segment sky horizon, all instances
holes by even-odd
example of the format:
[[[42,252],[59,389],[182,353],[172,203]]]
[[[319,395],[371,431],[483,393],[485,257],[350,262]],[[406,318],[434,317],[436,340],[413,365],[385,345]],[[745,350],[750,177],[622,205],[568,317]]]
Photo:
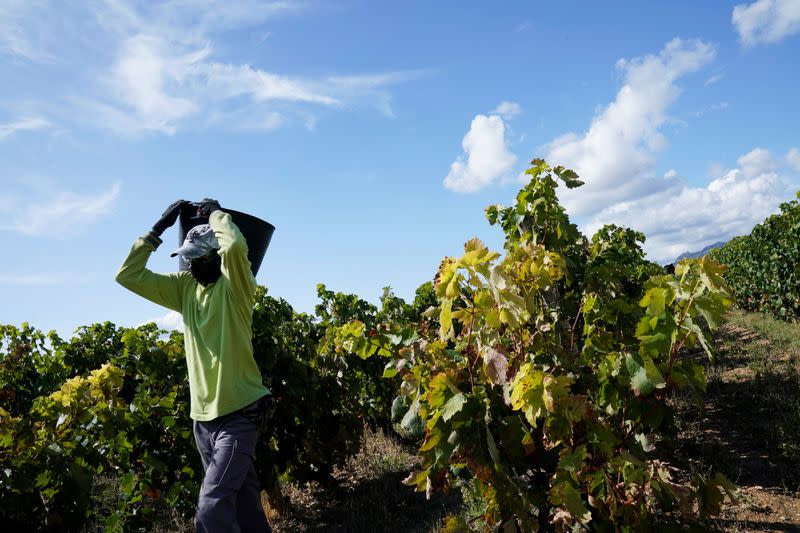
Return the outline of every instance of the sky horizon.
[[[80,326],[107,320],[127,327],[154,320],[164,327],[177,327],[180,318],[116,285],[114,276],[135,238],[145,233],[173,200],[214,197],[225,207],[259,216],[277,227],[256,281],[300,311],[314,312],[317,282],[377,304],[384,285],[409,301],[420,284],[432,278],[443,256],[460,255],[465,241],[478,236],[493,250],[502,250],[502,232],[485,221],[484,207],[512,203],[531,158],[575,169],[587,185],[558,194],[569,215],[587,236],[609,222],[643,231],[648,258],[663,264],[682,254],[748,232],[800,189],[800,108],[796,102],[800,80],[800,0],[646,3],[627,1],[602,6],[575,1],[536,6],[518,0],[498,5],[414,2],[401,6],[356,0],[335,1],[177,0],[156,3],[121,0],[96,0],[68,5],[52,0],[9,0],[0,4],[0,68],[7,83],[0,87],[0,227],[9,251],[0,270],[0,324],[26,323],[67,336]],[[158,272],[178,270],[169,253],[178,246],[177,229],[170,229],[148,266]]]

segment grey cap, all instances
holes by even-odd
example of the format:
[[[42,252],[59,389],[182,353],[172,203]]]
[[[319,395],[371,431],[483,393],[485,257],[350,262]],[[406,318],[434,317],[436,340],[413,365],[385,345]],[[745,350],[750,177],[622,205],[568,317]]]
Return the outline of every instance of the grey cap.
[[[171,253],[171,257],[179,255],[186,259],[194,259],[202,256],[214,249],[220,249],[220,246],[212,228],[209,224],[201,224],[190,229],[185,238],[183,245]]]

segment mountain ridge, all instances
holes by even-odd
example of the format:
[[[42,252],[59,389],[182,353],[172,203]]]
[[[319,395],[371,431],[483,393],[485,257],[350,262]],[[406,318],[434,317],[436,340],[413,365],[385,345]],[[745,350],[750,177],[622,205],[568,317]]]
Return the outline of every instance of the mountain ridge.
[[[673,262],[673,264],[677,264],[680,260],[688,258],[694,258],[701,257],[707,253],[711,250],[717,248],[721,247],[728,241],[720,241],[709,245],[705,247],[701,250],[692,252],[685,252],[678,256]]]

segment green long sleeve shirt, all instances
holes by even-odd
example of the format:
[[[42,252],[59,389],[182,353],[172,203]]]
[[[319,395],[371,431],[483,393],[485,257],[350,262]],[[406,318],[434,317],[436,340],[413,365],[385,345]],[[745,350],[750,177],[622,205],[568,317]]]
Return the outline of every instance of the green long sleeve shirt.
[[[204,286],[196,282],[189,272],[161,274],[146,269],[147,260],[156,247],[148,239],[140,238],[135,241],[127,258],[116,275],[116,281],[133,292],[155,303],[182,314],[184,327],[185,347],[190,389],[191,418],[198,421],[208,421],[246,406],[270,392],[263,384],[261,374],[253,357],[252,338],[252,319],[256,284],[247,255],[248,250],[245,239],[228,214],[218,210],[210,215],[209,222],[220,245],[221,266],[222,276],[214,283]]]

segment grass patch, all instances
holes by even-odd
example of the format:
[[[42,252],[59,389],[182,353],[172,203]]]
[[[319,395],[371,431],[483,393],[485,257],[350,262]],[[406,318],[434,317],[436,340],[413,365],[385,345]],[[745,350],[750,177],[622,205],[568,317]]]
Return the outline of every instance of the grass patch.
[[[730,312],[726,318],[729,323],[755,332],[776,348],[786,351],[795,356],[800,355],[800,323],[781,321],[761,313],[750,313],[735,309]]]

